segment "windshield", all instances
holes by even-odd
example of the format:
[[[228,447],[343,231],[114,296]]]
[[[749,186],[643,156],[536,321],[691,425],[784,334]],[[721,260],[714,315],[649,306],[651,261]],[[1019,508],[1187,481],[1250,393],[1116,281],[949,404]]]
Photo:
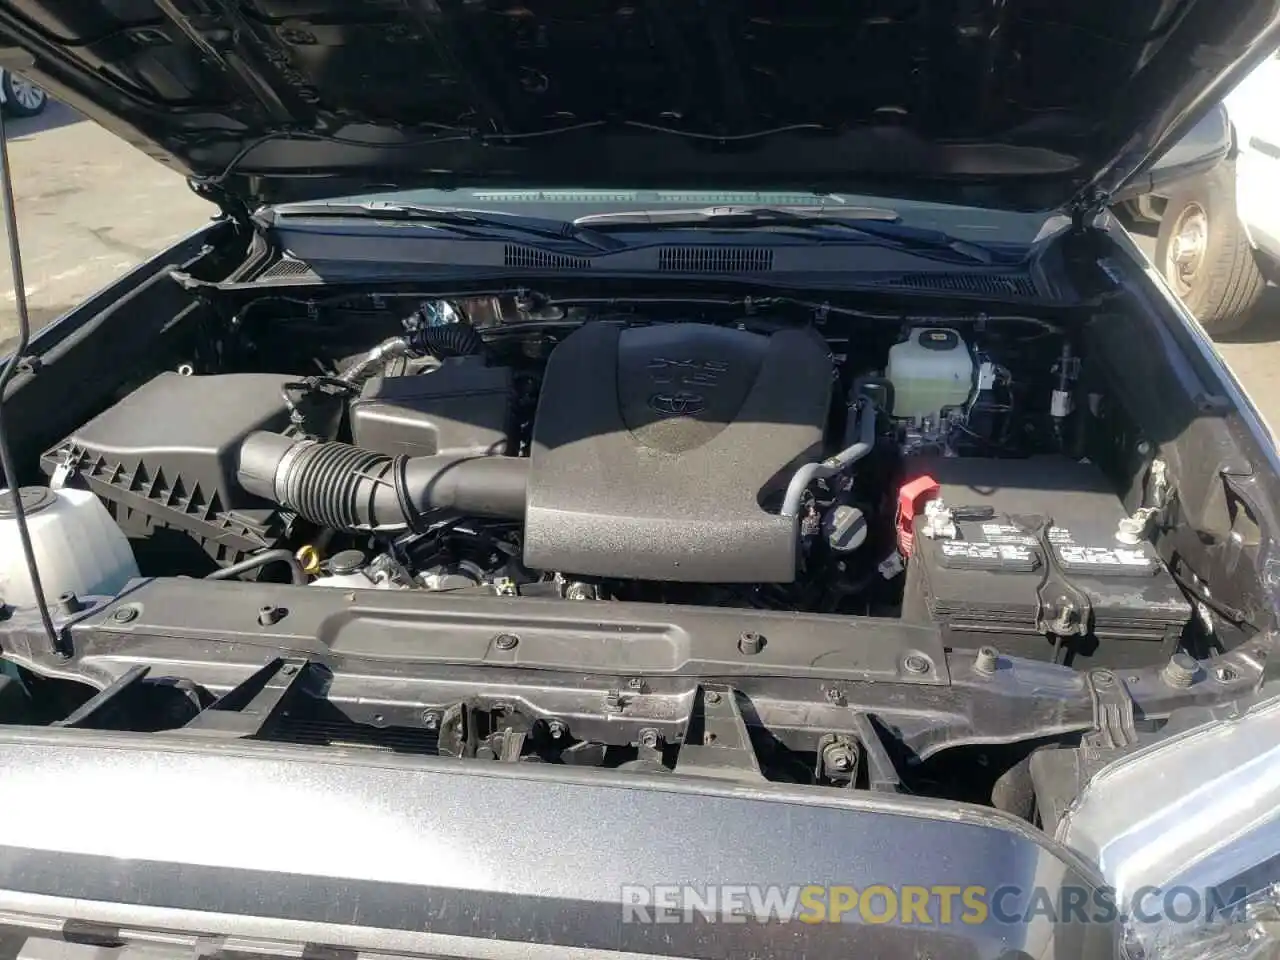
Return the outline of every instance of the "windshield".
[[[674,210],[720,206],[791,206],[818,209],[834,209],[851,206],[891,207],[907,225],[941,231],[962,239],[1027,245],[1051,229],[1060,218],[1044,213],[1024,213],[851,194],[822,194],[797,192],[633,190],[525,189],[425,189],[366,194],[341,198],[348,202],[390,201],[566,220],[590,215],[642,210]]]

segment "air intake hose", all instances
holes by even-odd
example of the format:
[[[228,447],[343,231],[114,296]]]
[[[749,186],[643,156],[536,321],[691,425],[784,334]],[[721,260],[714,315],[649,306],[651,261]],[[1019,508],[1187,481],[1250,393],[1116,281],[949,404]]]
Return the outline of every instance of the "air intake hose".
[[[425,327],[416,332],[416,338],[421,347],[434,356],[441,359],[479,355],[484,353],[484,343],[479,333],[469,323],[460,322],[443,325]]]
[[[343,443],[291,439],[280,434],[258,431],[248,436],[240,447],[237,477],[245,491],[278,503],[322,527],[354,532],[416,528],[420,518],[430,510],[445,508],[472,515],[509,519],[523,518],[529,460],[522,458],[492,456],[470,457],[449,456],[391,457]]]

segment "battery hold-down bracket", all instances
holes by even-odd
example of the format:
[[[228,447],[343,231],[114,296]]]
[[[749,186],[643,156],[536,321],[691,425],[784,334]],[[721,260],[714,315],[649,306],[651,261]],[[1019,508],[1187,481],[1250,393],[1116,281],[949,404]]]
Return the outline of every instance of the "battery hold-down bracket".
[[[1010,516],[1011,523],[1036,541],[1042,560],[1042,578],[1037,590],[1039,605],[1036,621],[1036,628],[1046,635],[1067,636],[1087,636],[1092,630],[1093,610],[1088,595],[1073,584],[1061,567],[1048,534],[1054,525],[1052,516]]]

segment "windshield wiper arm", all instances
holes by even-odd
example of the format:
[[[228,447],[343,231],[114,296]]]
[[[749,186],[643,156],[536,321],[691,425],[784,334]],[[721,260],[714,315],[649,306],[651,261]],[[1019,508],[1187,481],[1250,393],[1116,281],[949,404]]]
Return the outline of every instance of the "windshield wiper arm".
[[[410,221],[483,232],[497,230],[548,240],[571,240],[600,251],[611,252],[626,247],[624,242],[576,222],[424,205],[391,200],[374,200],[359,202],[332,202],[299,204],[276,212],[287,215],[314,217],[359,217],[387,220]]]
[[[766,228],[838,230],[860,235],[909,251],[950,251],[967,260],[984,264],[996,263],[996,252],[980,244],[960,239],[942,231],[905,225],[895,210],[870,207],[725,206],[682,210],[643,210],[591,215],[578,218],[573,223],[597,229],[616,227],[645,230],[714,228],[719,229],[753,229]]]

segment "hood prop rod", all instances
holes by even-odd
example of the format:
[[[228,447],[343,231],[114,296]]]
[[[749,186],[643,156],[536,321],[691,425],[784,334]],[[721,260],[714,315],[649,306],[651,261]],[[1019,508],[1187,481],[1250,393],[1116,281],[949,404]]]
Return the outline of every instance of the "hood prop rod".
[[[30,324],[24,284],[18,226],[4,117],[0,110],[0,191],[18,324],[18,340],[0,372],[0,465],[3,471],[39,615],[47,640],[49,654],[66,659],[69,655],[53,622],[42,585],[21,497],[19,475],[8,438],[8,426],[5,411],[5,392],[29,346],[30,340]]]

